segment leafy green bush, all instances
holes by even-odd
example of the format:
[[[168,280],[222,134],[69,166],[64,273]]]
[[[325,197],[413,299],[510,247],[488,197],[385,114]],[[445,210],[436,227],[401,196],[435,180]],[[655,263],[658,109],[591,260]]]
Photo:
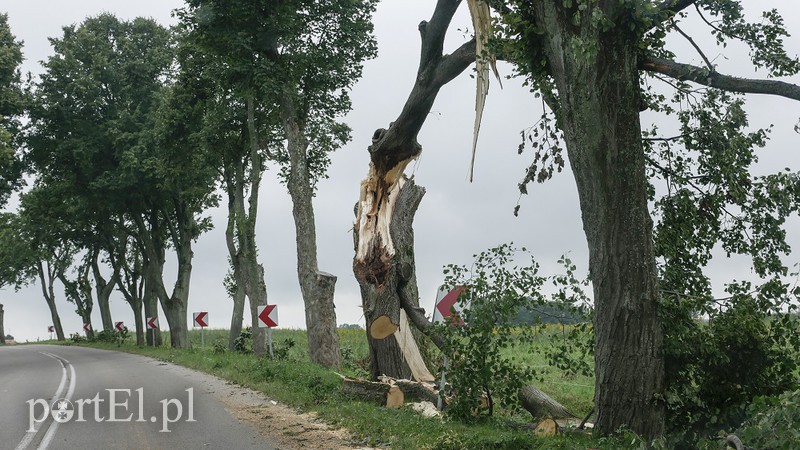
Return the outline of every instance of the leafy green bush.
[[[665,299],[663,310],[664,315],[667,386],[668,427],[672,433],[681,436],[684,443],[695,442],[698,438],[715,434],[718,430],[736,428],[747,416],[748,405],[758,396],[774,396],[799,387],[797,376],[800,341],[800,328],[796,318],[774,310],[771,291],[765,289],[752,295],[749,284],[728,287],[732,295],[719,310],[707,310],[708,322],[692,313],[696,305],[690,299]]]
[[[749,417],[739,429],[736,434],[747,447],[763,449],[796,449],[800,440],[800,389],[783,393],[778,396],[757,398],[750,406],[747,411]]]
[[[469,420],[484,413],[490,416],[494,413],[495,403],[513,409],[519,405],[518,390],[532,379],[535,373],[531,367],[525,367],[503,355],[503,350],[517,343],[531,342],[534,336],[532,327],[516,326],[511,323],[521,308],[530,308],[545,301],[539,292],[546,279],[538,275],[538,266],[531,258],[531,263],[521,266],[513,265],[513,258],[519,252],[507,243],[476,255],[473,267],[450,265],[445,268],[445,285],[449,290],[461,285],[465,287],[458,299],[469,306],[455,313],[452,319],[437,326],[447,343],[446,352],[453,355],[449,375],[454,400],[448,408],[449,414],[463,420]],[[482,400],[485,396],[486,409],[479,414]],[[464,325],[455,325],[463,319]]]
[[[252,353],[252,332],[251,327],[248,326],[240,332],[239,336],[234,340],[234,351],[241,353]]]

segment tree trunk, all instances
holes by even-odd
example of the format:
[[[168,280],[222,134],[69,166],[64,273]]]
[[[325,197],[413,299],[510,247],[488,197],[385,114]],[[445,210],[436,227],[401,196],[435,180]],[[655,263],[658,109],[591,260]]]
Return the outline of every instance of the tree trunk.
[[[307,160],[308,142],[297,119],[297,113],[291,93],[284,92],[280,101],[281,114],[288,141],[288,151],[290,159],[290,171],[287,185],[293,204],[293,214],[295,223],[297,251],[297,272],[304,302],[308,337],[309,353],[312,361],[327,367],[338,367],[340,363],[340,354],[334,302],[334,293],[336,276],[318,270],[315,220],[312,201],[313,191]]]
[[[143,298],[145,317],[145,322],[149,321],[150,318],[158,316],[159,292],[159,287],[162,283],[161,278],[163,271],[163,259],[152,259],[145,258],[143,263],[145,282],[144,300]],[[145,327],[147,346],[162,346],[162,339],[160,327],[151,330],[147,324]]]
[[[258,318],[258,306],[267,305],[267,294],[264,271],[263,265],[258,264],[255,252],[253,252],[252,260],[247,263],[256,268],[248,270],[248,274],[255,274],[250,276],[246,285],[247,295],[249,300],[251,315],[251,335],[253,343],[253,351],[256,355],[263,356],[267,354],[267,330],[259,325],[260,321]]]
[[[231,323],[229,333],[229,350],[235,350],[235,342],[241,334],[242,330],[245,299],[245,293],[243,288],[237,280],[237,285],[234,292],[233,299],[233,307],[231,319]]]
[[[143,346],[146,344],[145,331],[144,323],[142,315],[142,300],[134,300],[133,302],[129,302],[134,314],[135,329],[136,335],[136,340],[137,346]]]
[[[554,400],[542,391],[533,386],[528,385],[521,389],[518,395],[523,408],[529,412],[535,420],[538,419],[549,418],[553,419],[570,418],[577,417],[562,405]]]
[[[260,327],[257,312],[258,306],[267,305],[267,292],[263,266],[258,263],[258,252],[255,240],[260,184],[262,177],[262,159],[259,148],[257,130],[255,122],[255,95],[251,92],[245,98],[247,118],[247,136],[249,143],[247,151],[240,155],[234,155],[226,160],[224,175],[228,197],[228,222],[226,230],[226,241],[236,284],[229,342],[229,348],[235,348],[235,341],[241,333],[243,318],[245,296],[249,301],[251,316],[251,330],[253,350],[256,355],[262,356],[266,354],[266,330]],[[246,208],[245,191],[249,192]]]
[[[3,323],[4,319],[4,313],[3,306],[4,305],[0,304],[0,344],[4,344],[6,343]]]
[[[404,394],[400,387],[391,384],[380,382],[374,382],[356,379],[344,376],[343,381],[342,389],[345,394],[376,402],[380,405],[389,408],[401,408],[404,402]]]
[[[51,314],[51,319],[56,332],[57,340],[60,341],[64,341],[65,337],[56,305],[53,284],[55,279],[55,275],[51,273],[50,267],[46,273],[42,261],[39,261],[37,268],[38,275],[40,280],[41,288]]]
[[[173,238],[178,261],[178,273],[176,282],[171,295],[167,295],[162,285],[161,294],[161,306],[165,313],[170,329],[171,348],[190,348],[191,344],[188,334],[187,312],[189,291],[192,268],[192,262],[193,254],[190,235],[188,230],[183,230],[180,235]]]
[[[571,24],[571,15],[558,0],[536,2],[534,8],[539,26],[543,28],[547,58],[560,98],[560,106],[556,112],[563,131],[571,167],[577,184],[584,228],[589,248],[590,272],[594,290],[595,316],[596,428],[602,433],[614,433],[623,425],[647,439],[662,435],[665,426],[663,336],[657,309],[659,299],[652,233],[652,222],[647,203],[647,183],[639,117],[640,92],[637,65],[638,38],[628,30],[614,28],[605,33],[578,28]],[[607,15],[614,18],[612,6],[605,5]]]
[[[98,261],[100,251],[98,247],[94,252],[91,262],[92,271],[95,282],[95,287],[97,294],[97,302],[101,315],[102,324],[105,331],[112,331],[114,327],[110,311],[109,299],[115,288],[118,272],[115,271],[110,281],[107,281],[102,275]]]
[[[170,343],[172,348],[176,348],[187,349],[192,347],[188,337],[187,311],[187,307],[186,303],[175,298],[169,300],[161,303],[170,329]]]
[[[360,286],[371,361],[371,376],[375,379],[383,375],[394,378],[427,381],[433,380],[412,337],[408,335],[410,328],[401,305],[401,297],[417,303],[413,238],[413,219],[425,190],[403,176],[394,179],[390,178],[402,174],[402,170],[380,177],[371,169],[369,178],[363,181],[355,230],[356,255],[353,269]]]

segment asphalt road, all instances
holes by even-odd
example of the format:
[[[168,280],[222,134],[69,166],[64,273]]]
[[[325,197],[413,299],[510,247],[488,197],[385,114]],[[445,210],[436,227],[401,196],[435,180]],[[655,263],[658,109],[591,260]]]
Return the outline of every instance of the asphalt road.
[[[272,448],[254,429],[231,416],[199,377],[187,371],[176,371],[157,361],[137,355],[80,347],[43,345],[0,346],[0,450],[29,448],[76,449],[109,448],[114,449],[255,448]]]

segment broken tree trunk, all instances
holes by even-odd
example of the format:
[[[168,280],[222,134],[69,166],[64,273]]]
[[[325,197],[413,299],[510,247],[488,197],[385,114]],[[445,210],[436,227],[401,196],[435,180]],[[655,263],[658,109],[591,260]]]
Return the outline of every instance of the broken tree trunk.
[[[461,0],[438,0],[430,21],[420,22],[421,50],[419,67],[415,83],[401,112],[389,128],[376,130],[369,148],[370,166],[368,177],[362,181],[354,228],[356,252],[353,269],[360,286],[370,350],[372,378],[385,375],[395,378],[431,379],[407,326],[403,324],[403,316],[410,311],[418,312],[418,296],[415,274],[412,224],[415,212],[425,191],[403,175],[406,166],[421,154],[422,148],[417,141],[417,136],[433,105],[440,88],[465,70],[475,59],[475,40],[468,41],[450,54],[443,54],[444,39],[451,20]],[[401,305],[406,311],[401,313]]]
[[[380,176],[372,170],[368,179],[363,182],[355,232],[356,257],[354,263],[354,272],[360,285],[371,360],[371,374],[374,380],[383,375],[401,379],[413,379],[419,381],[433,381],[414,340],[405,313],[401,308],[400,295],[410,282],[414,284],[413,217],[426,190],[403,176],[402,170]]]
[[[388,408],[399,408],[403,405],[404,399],[404,392],[396,385],[387,383],[367,381],[348,377],[343,377],[343,383],[342,388],[344,393],[350,395],[377,402],[379,404]]]
[[[521,388],[518,395],[523,407],[536,419],[550,418],[551,419],[576,418],[576,416],[559,403],[537,388],[529,385]]]

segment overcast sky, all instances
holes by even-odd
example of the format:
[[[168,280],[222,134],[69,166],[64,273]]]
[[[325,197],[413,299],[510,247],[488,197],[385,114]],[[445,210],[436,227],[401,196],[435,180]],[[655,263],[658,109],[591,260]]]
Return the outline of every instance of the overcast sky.
[[[442,266],[449,263],[469,264],[473,254],[506,241],[532,249],[546,272],[555,270],[558,257],[566,251],[585,272],[587,253],[574,182],[568,169],[545,184],[529,187],[530,195],[520,198],[517,186],[531,155],[516,155],[520,131],[534,124],[542,113],[542,104],[515,80],[505,80],[502,91],[493,83],[485,110],[473,184],[467,181],[474,111],[474,80],[466,73],[443,88],[418,139],[424,150],[420,160],[406,171],[428,190],[415,218],[417,271],[422,304],[429,312],[442,279]],[[366,63],[363,77],[352,92],[353,110],[345,119],[353,130],[353,141],[333,155],[328,179],[320,182],[315,204],[320,269],[337,275],[336,302],[338,323],[363,323],[360,294],[351,269],[353,254],[353,212],[360,180],[366,176],[368,165],[367,148],[374,129],[387,126],[398,114],[415,79],[419,50],[418,22],[430,17],[435,0],[382,0],[374,19],[379,48],[378,58]],[[52,53],[47,37],[61,36],[61,27],[107,11],[121,18],[150,17],[165,25],[174,23],[170,10],[183,6],[180,0],[1,0],[0,11],[8,13],[13,33],[25,43],[23,72],[40,73],[40,62]],[[278,305],[280,327],[304,328],[303,304],[296,275],[295,237],[289,196],[271,167],[263,182],[257,235],[260,254],[265,265],[269,302]],[[208,310],[211,327],[228,328],[232,304],[223,289],[222,279],[228,268],[224,234],[225,210],[211,211],[217,228],[199,238],[196,248],[188,312]],[[763,170],[789,167],[800,171],[799,138],[791,129],[800,117],[798,102],[755,95],[748,102],[752,126],[775,124],[772,142],[761,157]],[[37,285],[15,292],[10,287],[0,292],[0,302],[5,305],[5,331],[22,341],[48,337],[47,326],[51,324],[49,312]],[[730,49],[723,55],[706,33],[697,41],[724,71],[742,76],[759,76],[745,71],[749,64],[745,53]],[[744,3],[762,8],[780,7],[788,28],[800,34],[800,7],[777,0]],[[717,259],[711,270],[723,278],[748,276],[746,261]],[[57,289],[58,306],[66,335],[81,330],[81,320]],[[452,50],[466,39],[462,31],[470,27],[466,6],[462,6],[452,28],[446,50]],[[111,300],[113,318],[133,328],[133,313],[117,293]],[[675,41],[682,62],[698,63],[701,59],[684,43]],[[793,37],[786,44],[792,55],[800,54],[800,39]],[[174,264],[168,261],[166,280],[169,288],[174,281]],[[790,230],[791,242],[800,249],[799,230]],[[96,306],[92,317],[96,328],[102,326]],[[511,214],[518,201],[522,202],[519,218]],[[511,68],[500,64],[501,73],[510,74]],[[788,263],[800,261],[796,251]],[[666,134],[671,125],[660,123]],[[800,76],[786,81],[800,83]],[[645,115],[643,121],[658,120]]]

